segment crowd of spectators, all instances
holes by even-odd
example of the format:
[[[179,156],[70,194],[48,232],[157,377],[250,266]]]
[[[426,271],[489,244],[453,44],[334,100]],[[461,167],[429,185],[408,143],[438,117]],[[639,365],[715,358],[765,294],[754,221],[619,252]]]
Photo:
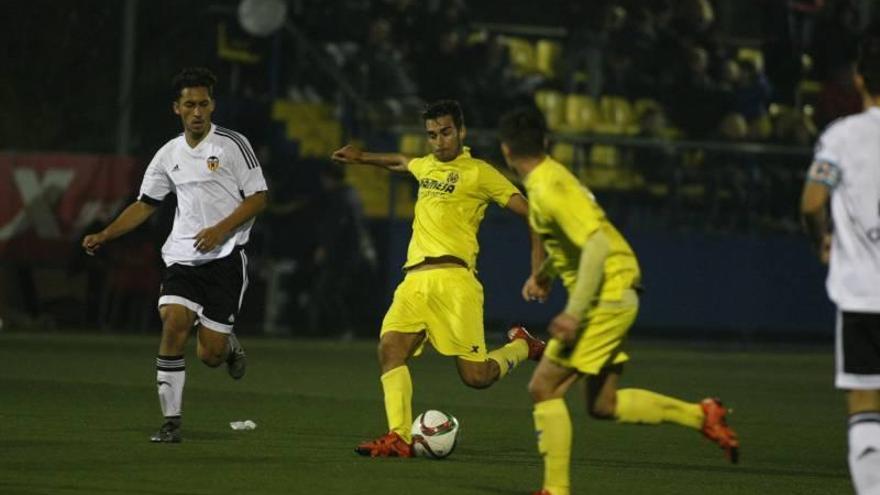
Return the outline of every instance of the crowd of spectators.
[[[763,20],[763,34],[751,40],[736,39],[722,32],[711,0],[609,0],[556,2],[559,13],[555,27],[564,27],[564,36],[555,39],[564,46],[558,71],[555,75],[521,73],[511,59],[503,28],[489,30],[472,20],[479,7],[463,0],[448,1],[384,0],[337,2],[332,10],[303,1],[293,17],[313,38],[327,47],[364,99],[374,104],[379,114],[398,122],[411,120],[421,102],[451,96],[463,102],[472,126],[492,127],[502,111],[513,104],[531,101],[534,90],[548,87],[598,98],[604,95],[622,96],[632,101],[647,98],[658,101],[683,137],[700,140],[727,139],[722,123],[742,119],[747,131],[735,139],[805,145],[827,122],[862,108],[867,94],[858,71],[859,47],[871,27],[869,2],[862,0],[757,1],[747,7]],[[819,91],[802,91],[803,80],[819,81]],[[772,108],[782,108],[783,118],[767,117]],[[309,87],[308,79],[294,82]]]

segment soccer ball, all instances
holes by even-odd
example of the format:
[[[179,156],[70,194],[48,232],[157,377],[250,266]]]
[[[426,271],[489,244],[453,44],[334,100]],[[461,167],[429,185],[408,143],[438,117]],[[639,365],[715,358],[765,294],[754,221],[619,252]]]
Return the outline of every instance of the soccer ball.
[[[413,423],[412,430],[413,445],[417,456],[440,459],[450,456],[456,446],[459,429],[459,421],[453,416],[437,410],[428,410],[417,417]]]

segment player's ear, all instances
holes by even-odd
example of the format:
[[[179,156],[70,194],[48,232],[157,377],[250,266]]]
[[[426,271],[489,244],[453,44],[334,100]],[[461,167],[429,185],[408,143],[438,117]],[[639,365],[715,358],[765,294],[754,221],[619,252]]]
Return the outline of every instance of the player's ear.
[[[176,100],[174,100],[172,105],[173,111],[176,115],[180,115],[180,111],[179,102]]]
[[[460,140],[464,141],[466,134],[466,127],[463,123],[461,127],[459,130],[459,136]]]

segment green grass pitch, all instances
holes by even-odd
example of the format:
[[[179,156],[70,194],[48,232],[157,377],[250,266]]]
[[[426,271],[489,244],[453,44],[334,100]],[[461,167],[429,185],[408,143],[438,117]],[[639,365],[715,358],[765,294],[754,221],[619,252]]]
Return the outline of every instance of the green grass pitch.
[[[184,442],[177,445],[150,445],[147,437],[162,423],[154,386],[154,359],[159,337],[9,334],[0,335],[0,494],[351,494],[416,493],[421,495],[526,494],[540,486],[542,467],[534,442],[530,401],[525,388],[534,363],[526,362],[503,382],[480,392],[460,384],[452,361],[430,352],[411,363],[415,391],[414,414],[432,407],[456,414],[462,425],[460,444],[448,460],[369,459],[356,456],[352,449],[357,442],[385,432],[385,421],[373,342],[348,343],[242,338],[251,362],[246,378],[236,383],[222,369],[208,369],[196,359],[190,340],[184,407]],[[673,426],[627,426],[593,420],[585,414],[581,390],[572,390],[567,398],[576,428],[573,449],[573,494],[852,494],[845,461],[845,412],[842,395],[832,388],[833,363],[830,347],[777,350],[724,351],[719,348],[634,342],[622,385],[641,387],[691,400],[717,394],[736,410],[731,421],[742,441],[741,464],[728,465],[718,448],[693,431]],[[255,431],[232,431],[227,423],[250,418],[259,425]]]

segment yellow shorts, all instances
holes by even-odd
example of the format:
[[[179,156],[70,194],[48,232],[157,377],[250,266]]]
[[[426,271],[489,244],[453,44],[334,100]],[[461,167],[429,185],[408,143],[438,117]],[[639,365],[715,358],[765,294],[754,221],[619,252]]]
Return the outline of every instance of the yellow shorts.
[[[626,362],[630,357],[621,349],[626,336],[638,313],[638,297],[634,291],[628,291],[620,302],[602,302],[588,311],[586,322],[586,326],[574,348],[566,348],[556,339],[550,339],[544,354],[549,360],[561,366],[575,369],[584,374],[596,375],[605,367]]]
[[[457,356],[470,361],[483,361],[487,360],[483,322],[483,288],[473,273],[464,267],[447,267],[420,270],[408,273],[395,291],[393,301],[384,318],[380,336],[387,332],[418,333],[425,329],[427,339],[440,354],[451,356]],[[421,354],[424,342],[413,355]]]

